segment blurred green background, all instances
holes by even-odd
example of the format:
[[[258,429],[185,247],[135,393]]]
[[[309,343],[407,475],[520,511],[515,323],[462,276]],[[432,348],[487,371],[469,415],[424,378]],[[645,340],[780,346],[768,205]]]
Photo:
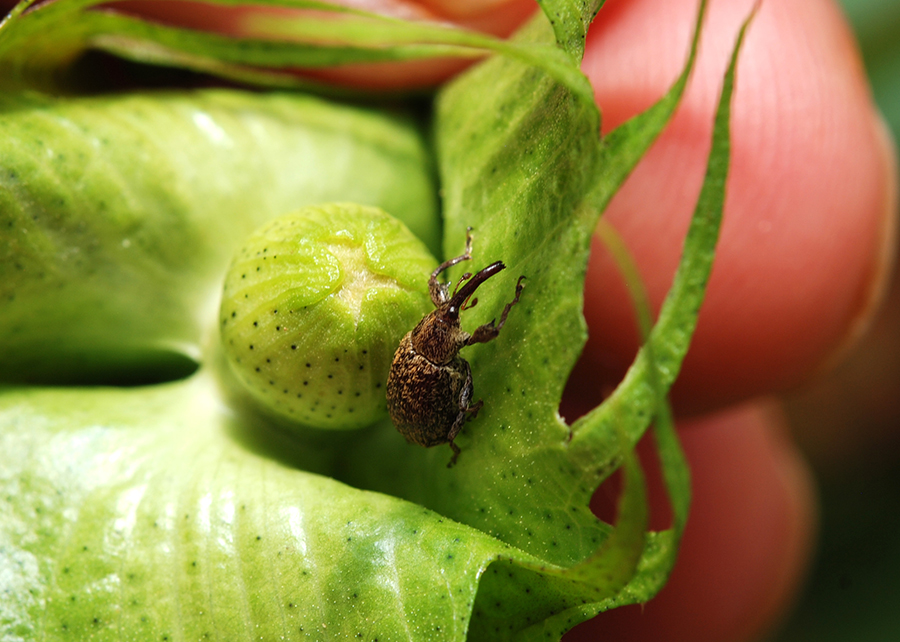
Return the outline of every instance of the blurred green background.
[[[798,604],[775,639],[779,642],[900,642],[900,418],[900,282],[896,268],[890,294],[869,335],[844,365],[810,387],[789,396],[785,401],[798,442],[805,451],[819,480],[821,496],[821,525],[818,548],[806,587]],[[875,98],[897,142],[900,138],[900,0],[840,0],[857,34]]]

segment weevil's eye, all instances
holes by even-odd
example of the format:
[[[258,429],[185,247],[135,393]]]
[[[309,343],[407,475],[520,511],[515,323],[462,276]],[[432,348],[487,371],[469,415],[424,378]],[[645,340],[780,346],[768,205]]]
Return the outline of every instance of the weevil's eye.
[[[431,309],[425,278],[435,261],[422,243],[400,222],[379,209],[352,204],[328,204],[310,207],[274,220],[252,234],[233,260],[226,277],[220,311],[220,329],[223,348],[233,372],[251,396],[271,412],[304,426],[349,430],[367,425],[386,415],[384,384],[388,375],[392,355],[403,335]]]

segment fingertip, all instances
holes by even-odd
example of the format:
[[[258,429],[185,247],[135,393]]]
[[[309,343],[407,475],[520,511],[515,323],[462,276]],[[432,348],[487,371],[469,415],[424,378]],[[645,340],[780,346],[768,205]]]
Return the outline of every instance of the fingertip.
[[[813,552],[817,517],[815,484],[807,466],[787,436],[780,410],[770,403],[751,404],[681,426],[680,435],[692,472],[693,499],[688,523],[673,575],[659,595],[646,604],[609,611],[578,627],[565,639],[570,641],[594,639],[640,641],[647,640],[725,642],[742,642],[756,639],[772,631],[787,613],[802,582]],[[662,494],[657,480],[655,489],[651,484],[651,503],[656,514]]]
[[[507,37],[538,9],[538,5],[532,0],[420,0],[420,4],[437,14],[465,27],[502,37]]]
[[[820,370],[829,370],[843,360],[867,333],[877,313],[887,298],[895,268],[900,210],[898,206],[898,182],[893,178],[898,176],[897,150],[893,135],[881,114],[875,113],[871,122],[876,153],[882,161],[876,165],[884,169],[884,188],[881,204],[875,203],[876,212],[880,208],[878,219],[881,223],[879,234],[881,244],[876,244],[870,263],[871,275],[865,282],[861,294],[861,302],[848,322],[846,335],[822,361]]]
[[[678,412],[698,414],[762,394],[789,389],[834,363],[866,328],[883,295],[895,242],[896,190],[895,155],[875,109],[851,31],[834,3],[817,0],[789,0],[764,3],[750,28],[739,63],[731,123],[732,155],[723,224],[715,263],[693,342],[672,396]],[[637,261],[653,306],[658,309],[670,286],[706,166],[713,112],[735,32],[752,6],[752,0],[728,3],[711,3],[694,75],[673,121],[613,199],[604,217],[619,231]],[[584,68],[593,82],[607,130],[649,106],[665,92],[678,73],[688,50],[696,3],[692,0],[609,0],[589,38]],[[615,386],[633,359],[638,343],[630,300],[610,256],[595,238],[585,291],[585,313],[591,334],[583,359],[582,376],[590,376],[598,389]]]

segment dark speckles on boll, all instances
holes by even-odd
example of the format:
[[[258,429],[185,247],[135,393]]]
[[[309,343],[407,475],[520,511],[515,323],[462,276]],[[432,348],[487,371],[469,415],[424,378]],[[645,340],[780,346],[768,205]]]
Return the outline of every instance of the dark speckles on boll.
[[[412,261],[417,276],[434,264],[426,249],[403,225],[378,209],[349,204],[328,204],[308,208],[269,222],[248,238],[226,275],[220,316],[222,345],[232,371],[247,393],[267,412],[288,419],[291,425],[329,429],[356,429],[373,423],[388,414],[382,383],[387,379],[391,355],[404,330],[425,311],[428,299],[422,289],[417,290],[418,276],[407,277],[390,265],[383,274],[367,254],[372,247],[398,247],[397,264]],[[375,323],[385,318],[405,320],[397,328]],[[384,300],[371,294],[370,287],[385,293]],[[385,235],[373,242],[371,234]]]

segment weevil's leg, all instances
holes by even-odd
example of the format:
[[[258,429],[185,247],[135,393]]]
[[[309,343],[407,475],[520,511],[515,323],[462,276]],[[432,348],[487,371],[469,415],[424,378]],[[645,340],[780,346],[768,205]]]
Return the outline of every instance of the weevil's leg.
[[[473,384],[473,380],[470,365],[464,360],[460,359],[461,365],[463,366],[465,374],[465,381],[460,392],[458,403],[458,414],[448,433],[448,440],[452,441],[459,433],[468,418],[468,414],[471,410],[470,403],[474,389]],[[481,402],[476,405],[480,408]]]
[[[523,282],[526,277],[522,275],[518,278],[517,282],[514,299],[505,306],[501,316],[500,321],[497,327],[497,331],[503,327],[505,323],[510,310],[513,306],[519,302],[521,293],[524,288]]]
[[[483,400],[479,400],[478,402],[461,412],[450,433],[449,443],[454,452],[452,459],[448,464],[448,468],[452,467],[456,462],[461,451],[453,441],[460,431],[466,421],[474,419],[483,405]]]
[[[477,343],[485,343],[497,337],[505,323],[510,310],[513,306],[519,302],[520,295],[524,287],[523,281],[526,276],[520,276],[517,282],[515,296],[513,300],[505,306],[500,318],[500,322],[497,324],[493,321],[478,327],[467,341],[465,345],[471,345]]]
[[[464,254],[444,262],[437,267],[431,275],[428,283],[430,296],[433,303],[436,307],[441,305],[450,299],[449,290],[449,284],[442,284],[436,279],[440,274],[451,267],[463,261],[471,259],[472,241],[472,227],[467,227],[466,245]],[[466,279],[461,279],[461,282]]]
[[[450,468],[455,464],[461,451],[454,441],[455,437],[457,436],[465,422],[475,418],[483,405],[483,400],[480,400],[472,406],[468,407],[463,411],[461,411],[450,432],[448,442],[455,453],[446,467]]]
[[[461,410],[453,424],[448,434],[448,441],[452,443],[461,430],[466,421],[468,417],[465,410]]]
[[[456,463],[461,451],[457,445],[452,441],[450,441],[449,444],[453,452],[451,459],[447,464],[447,468],[452,468]]]
[[[460,278],[455,287],[453,291],[453,295],[455,295],[461,285],[466,281],[472,277],[472,273],[466,271]]]
[[[466,421],[471,420],[476,418],[480,410],[483,406],[483,400],[480,400],[468,408],[467,409],[467,416]]]
[[[456,462],[460,452],[459,448],[455,445],[454,440],[461,430],[466,421],[474,416],[472,413],[473,409],[469,404],[473,391],[473,382],[470,365],[466,362],[462,361],[464,367],[466,380],[463,385],[458,402],[459,413],[449,431],[447,437],[449,443],[454,452],[452,459],[448,464],[448,468],[453,466]],[[483,402],[479,401],[474,407],[474,415],[481,407]]]

